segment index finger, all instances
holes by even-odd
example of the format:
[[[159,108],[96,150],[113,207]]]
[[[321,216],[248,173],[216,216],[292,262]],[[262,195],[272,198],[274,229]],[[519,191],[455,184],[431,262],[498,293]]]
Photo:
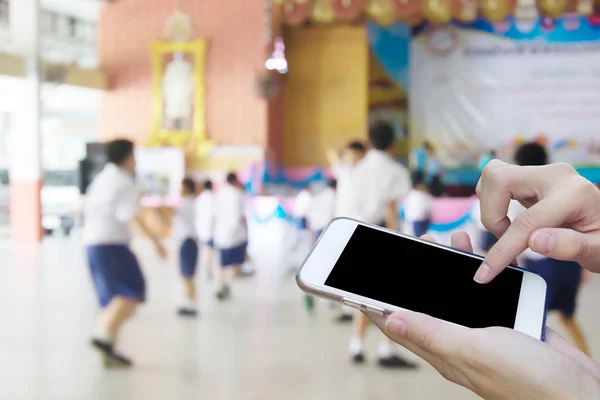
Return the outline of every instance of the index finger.
[[[499,160],[491,160],[484,169],[476,188],[476,191],[480,200],[480,209],[481,221],[488,231],[499,237],[503,235],[510,226],[511,222],[507,215],[511,199],[515,199],[520,200],[536,196],[535,184],[540,182],[540,175],[538,171],[527,167],[520,167],[505,163]]]
[[[559,227],[567,220],[571,210],[565,206],[569,202],[570,191],[565,190],[552,195],[540,201],[525,211],[512,222],[506,231],[488,253],[485,258],[482,264],[474,276],[474,280],[479,283],[487,283],[492,280],[527,248],[529,239],[532,233],[541,228],[554,227]]]

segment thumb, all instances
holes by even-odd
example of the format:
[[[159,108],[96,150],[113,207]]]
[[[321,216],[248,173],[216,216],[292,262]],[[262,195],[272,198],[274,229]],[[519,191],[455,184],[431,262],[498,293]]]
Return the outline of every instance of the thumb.
[[[455,350],[463,348],[463,344],[469,333],[468,329],[457,325],[451,324],[424,314],[412,312],[400,312],[392,314],[388,317],[385,323],[385,333],[396,342],[408,341],[427,354],[435,355],[443,359],[453,356]]]
[[[591,271],[600,272],[600,232],[582,233],[572,229],[562,228],[544,228],[533,232],[529,239],[529,247],[534,251],[538,253],[555,259],[562,260],[575,261]]]

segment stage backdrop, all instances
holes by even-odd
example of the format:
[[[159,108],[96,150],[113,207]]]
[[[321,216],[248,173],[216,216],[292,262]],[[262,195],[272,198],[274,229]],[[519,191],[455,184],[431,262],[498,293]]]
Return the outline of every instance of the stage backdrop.
[[[495,25],[480,20],[469,26],[455,24],[445,28],[425,27],[412,37],[410,62],[410,97],[411,139],[417,143],[427,139],[438,145],[442,161],[448,166],[456,166],[472,159],[474,155],[488,148],[501,148],[500,158],[511,159],[513,145],[524,140],[538,140],[546,143],[551,152],[553,161],[566,161],[578,166],[600,162],[600,27],[594,25],[585,18],[573,17],[555,21],[546,19],[516,25],[513,21]]]

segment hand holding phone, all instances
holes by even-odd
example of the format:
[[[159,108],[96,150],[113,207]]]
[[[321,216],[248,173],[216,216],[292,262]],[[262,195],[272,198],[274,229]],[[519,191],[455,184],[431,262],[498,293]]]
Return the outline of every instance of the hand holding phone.
[[[511,329],[501,328],[471,329],[446,323],[423,314],[406,311],[392,314],[388,318],[370,315],[378,327],[392,339],[429,363],[445,378],[474,392],[483,398],[510,399],[517,398],[538,399],[595,398],[600,392],[600,366],[553,331],[547,328],[545,343]],[[452,247],[468,252],[473,252],[470,240],[466,232],[456,232],[452,237]]]
[[[542,337],[545,318],[546,284],[542,278],[532,273],[512,267],[504,271],[493,281],[486,285],[481,285],[473,281],[472,277],[481,263],[481,257],[345,218],[333,220],[322,235],[297,275],[297,283],[305,291],[370,313],[386,316],[394,312],[409,310],[426,314],[451,323],[472,328],[499,326],[514,329],[538,339]]]

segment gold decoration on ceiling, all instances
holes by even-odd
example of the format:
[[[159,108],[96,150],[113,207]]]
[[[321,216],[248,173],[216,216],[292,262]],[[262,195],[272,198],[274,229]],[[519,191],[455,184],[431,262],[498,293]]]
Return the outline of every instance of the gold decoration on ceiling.
[[[314,0],[310,15],[312,20],[319,23],[330,23],[335,21],[336,17],[335,13],[331,5],[330,0]]]
[[[368,16],[380,25],[384,26],[388,26],[394,24],[397,20],[397,15],[391,4],[389,0],[368,0],[366,7],[366,12]]]
[[[557,18],[561,16],[567,9],[569,4],[568,0],[538,0],[538,7],[541,13],[546,16],[553,18]]]
[[[418,15],[420,15],[420,5],[422,0],[391,0],[391,3],[396,13],[401,20],[410,20],[414,19]]]
[[[428,21],[438,25],[449,22],[452,18],[465,23],[473,22],[480,16],[491,22],[502,22],[515,12],[516,0],[271,0],[273,4],[279,5],[281,10],[284,24],[298,26],[309,20],[315,23],[324,24],[340,22],[345,23],[360,22],[363,14],[380,25],[387,26],[391,25],[398,21],[402,21],[412,26]],[[600,0],[536,0],[538,9],[543,15],[553,18],[557,18],[570,12],[575,12],[581,15],[588,15],[593,13],[594,7],[600,5]]]
[[[506,20],[511,13],[513,12],[514,8],[514,3],[510,0],[482,0],[480,5],[483,16],[488,20],[494,22],[500,22]]]
[[[451,6],[450,8],[449,0],[423,0],[420,7],[421,12],[425,19],[438,24],[447,23],[452,17]]]
[[[478,17],[478,7],[477,0],[451,0],[452,16],[459,21],[466,23],[474,22]]]

